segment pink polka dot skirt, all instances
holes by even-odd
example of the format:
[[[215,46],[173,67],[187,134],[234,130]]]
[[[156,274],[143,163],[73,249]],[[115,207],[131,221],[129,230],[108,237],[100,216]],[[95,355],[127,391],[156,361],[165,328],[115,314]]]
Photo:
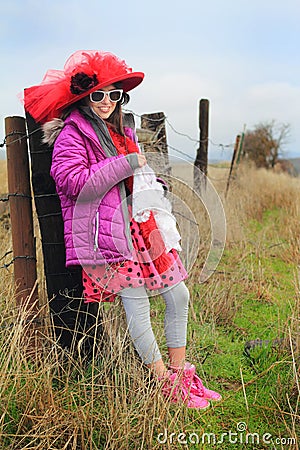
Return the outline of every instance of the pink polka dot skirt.
[[[149,242],[155,242],[155,245],[150,247],[144,239],[140,224],[136,222],[132,219],[130,223],[131,236],[134,249],[133,254],[133,259],[117,263],[84,266],[82,271],[83,279],[83,285],[85,302],[112,302],[121,290],[129,287],[134,288],[144,286],[150,290],[155,290],[168,287],[174,285],[187,278],[187,273],[179,257],[178,253],[174,249],[167,253],[164,250],[161,239],[157,239],[158,229],[153,229],[149,237]]]

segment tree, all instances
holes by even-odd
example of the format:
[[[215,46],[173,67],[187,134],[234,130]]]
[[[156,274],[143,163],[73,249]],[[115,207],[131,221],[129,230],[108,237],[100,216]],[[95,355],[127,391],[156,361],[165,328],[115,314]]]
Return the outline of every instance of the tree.
[[[258,123],[253,130],[247,131],[245,134],[243,146],[243,157],[254,162],[257,167],[273,168],[278,161],[279,156],[283,154],[285,144],[286,144],[290,134],[290,124],[278,123],[274,120],[268,122]]]

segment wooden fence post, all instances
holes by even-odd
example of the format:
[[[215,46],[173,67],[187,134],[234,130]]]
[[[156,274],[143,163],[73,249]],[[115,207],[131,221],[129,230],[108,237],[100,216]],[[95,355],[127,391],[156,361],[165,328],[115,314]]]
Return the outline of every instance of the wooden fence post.
[[[208,161],[208,150],[209,128],[209,100],[205,99],[201,99],[199,105],[199,117],[200,139],[200,144],[197,153],[194,165],[194,188],[199,191],[202,189],[206,190],[206,181]]]
[[[225,193],[225,197],[226,197],[228,192],[231,178],[234,166],[235,163],[237,158],[237,154],[239,149],[241,137],[240,135],[237,135],[236,138],[234,149],[232,157],[231,164],[227,181],[226,189]]]
[[[243,155],[243,147],[245,136],[245,131],[244,132],[243,130],[239,143],[238,150],[237,154],[236,163],[239,164],[240,160]],[[245,130],[246,126],[245,128],[244,126],[244,130]]]
[[[53,148],[42,142],[42,129],[28,113],[26,118],[29,135],[33,193],[41,234],[45,276],[50,310],[56,337],[60,345],[76,353],[80,342],[81,357],[89,357],[93,351],[93,347],[96,343],[94,337],[101,332],[101,327],[98,323],[98,303],[84,304],[82,297],[82,268],[78,266],[66,268],[65,261],[64,227],[62,217],[60,201],[57,194],[54,181],[50,175]],[[97,334],[94,327],[97,326]]]
[[[36,254],[33,226],[32,204],[30,183],[29,162],[25,121],[24,117],[14,116],[5,118],[6,149],[7,155],[8,191],[12,236],[14,271],[14,275],[16,290],[16,304],[21,314],[26,313],[26,322],[30,324],[26,329],[26,340],[29,334],[36,328],[32,324],[40,322],[37,317],[39,309],[37,298],[38,294],[37,285]],[[35,344],[27,341],[26,346],[31,347]]]
[[[145,153],[150,152],[159,154],[156,162],[151,160],[151,165],[155,172],[159,172],[169,174],[170,170],[166,132],[165,121],[165,114],[162,112],[158,112],[154,113],[144,114],[141,117],[141,128],[149,131],[153,132],[152,139],[151,143],[147,138],[146,142],[141,142],[143,146]]]

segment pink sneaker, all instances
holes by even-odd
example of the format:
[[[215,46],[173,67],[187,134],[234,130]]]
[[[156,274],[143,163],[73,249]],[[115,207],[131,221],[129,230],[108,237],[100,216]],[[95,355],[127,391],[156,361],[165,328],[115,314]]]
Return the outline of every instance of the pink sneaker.
[[[162,393],[169,401],[173,403],[177,403],[181,401],[185,403],[188,408],[202,409],[206,409],[210,406],[208,400],[203,397],[200,397],[191,392],[191,387],[192,383],[191,372],[185,371],[181,372],[168,372],[167,378],[162,387]]]
[[[204,386],[202,381],[196,373],[194,373],[191,390],[196,395],[198,395],[208,400],[213,401],[220,401],[222,398],[221,394],[218,393],[205,387]]]

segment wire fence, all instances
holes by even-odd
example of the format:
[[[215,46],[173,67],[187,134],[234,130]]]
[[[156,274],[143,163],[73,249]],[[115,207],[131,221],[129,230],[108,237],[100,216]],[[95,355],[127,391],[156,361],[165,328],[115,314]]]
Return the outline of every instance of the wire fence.
[[[174,133],[182,137],[184,137],[198,146],[202,143],[207,142],[211,145],[215,147],[220,148],[223,150],[232,148],[233,150],[235,144],[233,143],[226,144],[220,143],[216,143],[213,139],[209,138],[203,140],[199,139],[196,139],[188,134],[177,130],[170,121],[167,116],[157,119],[151,118],[147,118],[148,121],[153,122],[162,122],[163,119]],[[23,139],[29,139],[30,136],[37,132],[41,131],[43,127],[38,127],[33,131],[29,133],[25,134],[21,132],[17,131],[13,131],[5,136],[0,144],[0,148],[4,148],[7,142],[7,138],[13,136],[17,136],[19,137],[12,141],[11,140],[10,145]],[[195,159],[189,154],[167,143],[168,148],[184,156],[191,161]],[[135,117],[142,118],[142,116],[129,109],[124,109],[124,111],[133,114]]]
[[[16,260],[20,259],[31,260],[35,260],[36,262],[36,257],[34,256],[23,255],[21,256],[16,256],[10,260],[11,261],[0,266],[0,269],[8,269]],[[12,251],[9,251],[5,253],[1,259],[1,260],[5,258],[8,254],[12,253]]]
[[[164,120],[165,122],[175,134],[179,135],[179,136],[187,138],[189,141],[194,142],[195,146],[200,146],[201,143],[207,142],[211,145],[215,147],[220,148],[223,150],[228,149],[233,149],[235,144],[236,143],[231,143],[225,144],[221,143],[217,143],[209,137],[205,139],[196,139],[188,134],[183,132],[179,131],[172,125],[167,116],[166,116],[155,119],[147,117],[147,121],[152,122],[161,122]],[[181,154],[191,160],[195,160],[192,156],[167,143],[167,147]],[[124,109],[124,111],[128,112],[141,119],[143,116],[138,114],[133,111],[128,109]]]
[[[224,149],[234,148],[234,143],[226,144],[218,143],[220,144],[215,143],[212,139],[208,138],[204,140],[196,139],[186,133],[177,130],[172,124],[169,120],[167,116],[164,116],[156,119],[147,117],[147,120],[153,122],[160,122],[164,121],[174,133],[189,140],[190,141],[199,146],[203,142],[208,141],[212,145]],[[20,132],[15,130],[6,135],[0,144],[0,148],[4,148],[7,144],[7,140],[9,137],[16,136],[16,138],[8,143],[13,144],[19,142],[23,139],[28,139],[34,134],[38,132],[42,131],[42,127],[38,127],[33,131],[29,133]],[[0,269],[4,269],[8,270],[11,265],[18,259],[37,259],[33,256],[16,256],[6,263],[0,264]],[[16,193],[10,193],[0,198],[0,202],[4,203],[9,201],[10,197],[23,197],[32,200],[32,196],[20,193],[14,192]],[[180,154],[190,161],[194,161],[194,157],[187,153],[167,143],[167,148],[176,152]],[[135,117],[142,118],[142,116],[136,113],[131,110],[126,109],[123,111],[133,114]],[[8,250],[0,259],[1,262],[4,259],[14,251]],[[33,152],[36,153],[45,153],[46,149],[39,152]],[[57,194],[47,194],[48,196],[52,196]],[[47,214],[42,217],[48,216]]]

